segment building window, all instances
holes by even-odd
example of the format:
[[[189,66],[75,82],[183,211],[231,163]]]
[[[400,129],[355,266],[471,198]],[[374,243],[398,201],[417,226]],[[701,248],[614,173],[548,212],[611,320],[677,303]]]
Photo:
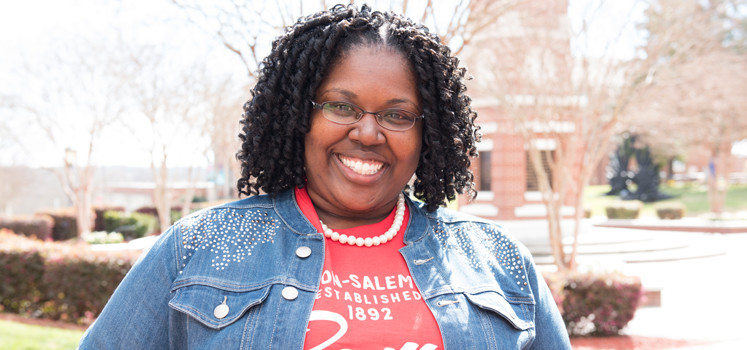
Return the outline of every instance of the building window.
[[[538,181],[536,172],[534,167],[530,159],[529,152],[525,152],[526,158],[526,191],[539,191]],[[541,150],[540,153],[541,157],[542,165],[549,178],[551,189],[553,184],[553,175],[550,168],[549,159],[554,159],[554,151],[548,150]]]
[[[491,191],[491,151],[483,151],[479,153],[479,172],[478,191]]]

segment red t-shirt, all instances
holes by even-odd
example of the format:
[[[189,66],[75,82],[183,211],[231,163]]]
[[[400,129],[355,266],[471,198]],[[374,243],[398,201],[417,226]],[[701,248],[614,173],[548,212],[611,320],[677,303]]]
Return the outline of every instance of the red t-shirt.
[[[409,209],[405,209],[405,217],[400,230],[393,240],[379,246],[359,247],[325,239],[325,258],[320,288],[313,307],[303,349],[366,349],[425,350],[444,349],[438,325],[412,280],[404,259],[398,250],[404,246],[403,238],[409,217]],[[394,209],[389,216],[379,223],[347,229],[335,230],[340,233],[364,238],[381,235],[392,226],[395,214]],[[320,221],[305,188],[295,190],[297,202],[303,213],[318,231],[322,232]]]

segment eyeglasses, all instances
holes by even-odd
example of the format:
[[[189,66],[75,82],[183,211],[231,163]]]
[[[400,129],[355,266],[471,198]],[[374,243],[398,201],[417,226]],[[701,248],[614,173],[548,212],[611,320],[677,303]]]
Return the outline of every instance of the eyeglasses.
[[[376,112],[368,112],[351,103],[343,102],[328,102],[318,103],[311,101],[314,109],[321,110],[324,117],[328,120],[335,123],[345,125],[353,124],[357,122],[362,118],[364,114],[370,114],[374,115],[377,122],[383,128],[393,131],[405,131],[412,128],[418,118],[423,118],[423,115],[418,115],[412,112],[400,109],[387,109]]]

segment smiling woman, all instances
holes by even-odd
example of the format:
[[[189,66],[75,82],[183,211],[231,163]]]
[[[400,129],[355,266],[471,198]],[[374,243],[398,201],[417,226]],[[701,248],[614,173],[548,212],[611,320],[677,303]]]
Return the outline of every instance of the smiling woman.
[[[311,116],[311,127],[305,138],[305,164],[307,176],[307,191],[321,220],[334,227],[346,228],[379,222],[387,216],[394,206],[400,193],[413,175],[418,164],[422,140],[422,124],[413,118],[414,123],[404,130],[389,130],[380,125],[379,118],[364,112],[354,124],[339,124],[324,117],[324,111],[315,111]],[[402,54],[387,48],[359,44],[345,52],[316,91],[316,101],[348,101],[375,111],[395,108],[417,111],[421,111],[415,77],[409,63]]]
[[[336,7],[301,19],[273,43],[273,50],[260,66],[258,82],[244,108],[241,150],[237,153],[243,169],[237,188],[249,198],[201,211],[174,224],[130,272],[81,343],[81,348],[156,348],[401,349],[570,348],[568,337],[554,302],[526,249],[494,223],[439,207],[462,192],[474,192],[469,164],[479,135],[464,84],[465,71],[435,35],[402,16],[349,5]]]

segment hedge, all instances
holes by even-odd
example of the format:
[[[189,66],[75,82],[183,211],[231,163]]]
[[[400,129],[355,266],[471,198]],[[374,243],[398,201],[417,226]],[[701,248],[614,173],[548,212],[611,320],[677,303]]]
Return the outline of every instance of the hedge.
[[[0,274],[0,309],[16,313],[25,313],[33,310],[33,305],[37,304],[40,299],[39,287],[44,271],[44,259],[38,251],[33,250],[7,251],[3,248],[0,252],[0,266],[2,266]]]
[[[51,240],[54,223],[53,219],[51,217],[44,215],[38,215],[31,217],[16,217],[9,219],[4,219],[0,218],[0,229],[7,229],[21,235],[29,237],[34,237],[41,240]]]
[[[643,202],[636,200],[631,200],[629,201],[621,201],[613,203],[605,207],[606,214],[609,219],[633,219],[638,218],[643,207]]]
[[[67,321],[85,325],[90,324],[101,311],[116,287],[123,278],[139,255],[139,251],[100,252],[91,250],[85,242],[44,242],[16,235],[7,230],[0,230],[0,282],[0,311],[9,311],[31,317],[36,317]]]
[[[162,232],[165,228],[160,228],[158,220],[159,216],[156,208],[152,206],[146,206],[138,208],[134,211],[137,213],[151,215],[157,218],[157,229]],[[182,209],[183,207],[179,205],[171,206],[170,217],[170,222],[173,223],[177,221],[182,218]],[[197,204],[193,203],[190,207],[190,213],[202,208],[207,207],[202,204],[207,202],[201,202]]]
[[[70,239],[77,238],[78,232],[78,226],[75,208],[62,208],[50,210],[41,211],[36,214],[41,215],[47,215],[53,219],[52,238],[55,241],[62,241]],[[93,219],[93,215],[91,215],[92,221]]]
[[[86,242],[90,244],[107,244],[120,243],[124,242],[124,237],[121,233],[117,232],[96,231],[90,233],[86,238]]]
[[[128,214],[118,211],[104,211],[103,216],[104,226],[103,231],[112,232],[119,232],[128,240],[142,237],[155,231],[157,224],[156,219],[153,215],[144,214],[136,212]]]
[[[29,316],[63,320],[85,325],[90,324],[100,313],[108,299],[139,255],[140,251],[115,251],[103,252],[91,250],[87,244],[80,242],[44,242],[14,234],[7,230],[0,230],[0,309]],[[633,317],[643,294],[639,278],[615,273],[591,274],[567,274],[553,273],[544,276],[552,292],[570,335],[583,335],[600,336],[617,334]]]
[[[93,209],[95,213],[94,225],[92,231],[104,231],[106,230],[104,218],[104,213],[107,211],[125,212],[125,208],[120,206],[97,206]]]
[[[617,335],[633,318],[643,296],[642,285],[638,277],[624,275],[620,273],[590,273],[564,274],[557,273],[544,275],[557,303],[569,334],[573,336],[604,336]]]
[[[656,204],[655,208],[658,218],[663,219],[680,219],[684,216],[685,212],[685,207],[683,204],[675,202],[676,203],[664,203]]]

